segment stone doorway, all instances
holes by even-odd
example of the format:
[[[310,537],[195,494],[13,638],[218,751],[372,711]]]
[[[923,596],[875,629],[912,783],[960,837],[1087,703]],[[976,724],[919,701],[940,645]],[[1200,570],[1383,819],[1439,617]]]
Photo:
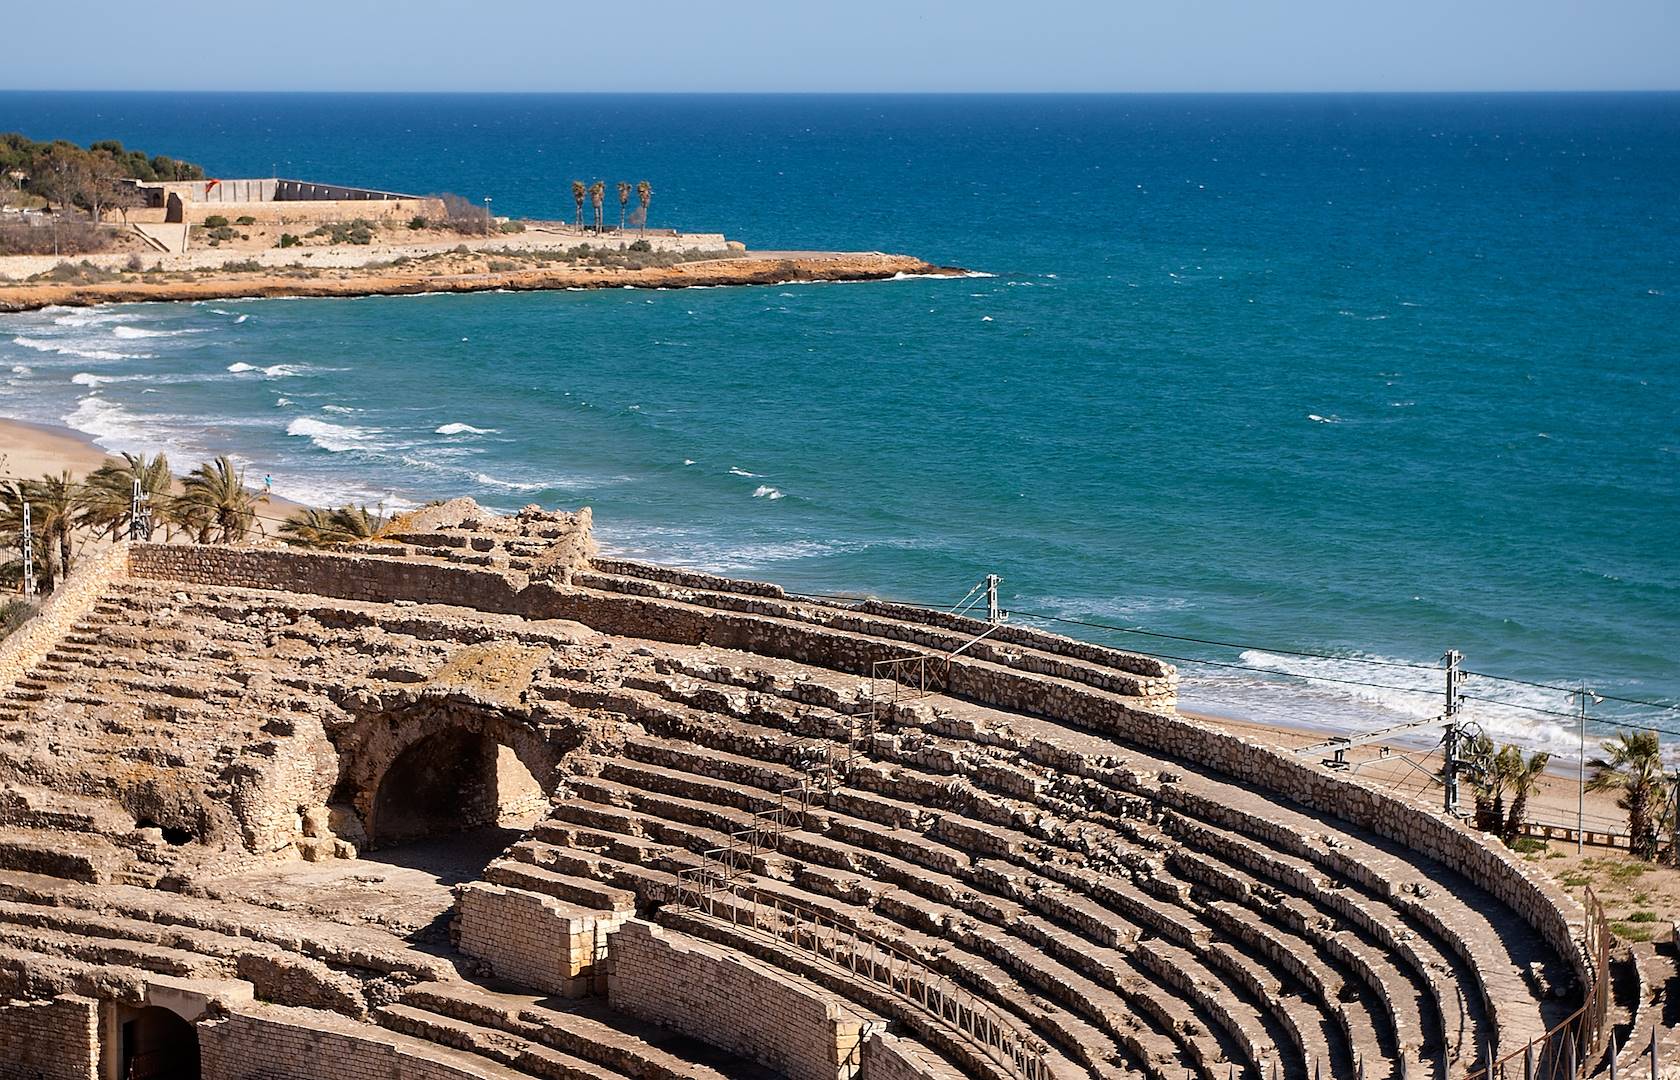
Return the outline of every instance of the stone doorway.
[[[120,1024],[120,1080],[201,1080],[200,1053],[197,1032],[193,1025],[168,1009],[152,1006],[139,1010]]]
[[[546,809],[547,799],[542,787],[514,750],[482,732],[451,726],[415,743],[396,757],[380,779],[374,800],[369,839],[373,849],[493,826],[520,829],[533,825]]]

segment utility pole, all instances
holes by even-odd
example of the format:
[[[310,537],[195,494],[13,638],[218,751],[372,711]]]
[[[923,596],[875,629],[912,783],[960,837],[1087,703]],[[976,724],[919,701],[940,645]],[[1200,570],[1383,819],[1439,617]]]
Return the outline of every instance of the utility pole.
[[[135,478],[132,483],[129,540],[150,540],[149,503],[139,479]]]
[[[1003,621],[1003,616],[999,605],[998,588],[1001,578],[995,574],[987,574],[986,582],[988,609],[988,621],[992,626],[1000,625]]]
[[[1586,724],[1589,704],[1594,704],[1602,700],[1591,690],[1583,684],[1572,695],[1578,708],[1580,748],[1578,764],[1578,854],[1584,853],[1584,803],[1586,756]]]
[[[1460,667],[1464,657],[1459,651],[1450,649],[1442,656],[1447,665],[1444,717],[1446,727],[1444,745],[1444,810],[1453,817],[1459,814],[1459,748],[1460,731],[1458,718],[1462,707],[1460,688],[1464,677]]]
[[[26,597],[33,597],[35,593],[35,583],[33,565],[33,553],[31,511],[30,502],[24,501],[22,505],[22,541],[23,590]]]

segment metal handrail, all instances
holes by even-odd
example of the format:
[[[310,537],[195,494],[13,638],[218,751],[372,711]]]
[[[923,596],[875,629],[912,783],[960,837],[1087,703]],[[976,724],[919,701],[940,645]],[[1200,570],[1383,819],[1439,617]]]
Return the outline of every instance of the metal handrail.
[[[1482,1067],[1471,1070],[1463,1080],[1516,1080],[1514,1061],[1522,1059],[1521,1080],[1568,1080],[1582,1078],[1603,1049],[1608,1032],[1607,1022],[1610,993],[1608,962],[1610,934],[1604,908],[1589,885],[1585,889],[1584,947],[1594,973],[1580,1007],[1537,1039],[1494,1060],[1490,1046],[1484,1053]]]

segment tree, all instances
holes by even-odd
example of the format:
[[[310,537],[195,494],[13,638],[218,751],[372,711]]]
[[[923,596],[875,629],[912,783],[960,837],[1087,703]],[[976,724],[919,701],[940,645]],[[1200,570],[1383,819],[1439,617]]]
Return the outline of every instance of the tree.
[[[1502,831],[1504,823],[1504,793],[1507,780],[1496,744],[1485,734],[1479,734],[1467,744],[1463,756],[1470,778],[1474,803],[1473,824],[1478,830],[1496,834]]]
[[[626,218],[629,201],[633,188],[629,182],[619,181],[616,186],[621,209],[620,232],[624,231],[626,223]]]
[[[590,186],[589,193],[594,214],[595,229],[598,234],[603,231],[603,209],[605,190],[604,182],[597,180]]]
[[[573,180],[572,185],[572,192],[576,208],[575,225],[581,229],[583,223],[583,214],[585,202],[588,194],[588,187],[580,180]]]
[[[173,479],[166,456],[159,454],[150,459],[124,452],[122,456],[123,462],[108,461],[87,475],[83,483],[83,504],[79,524],[99,532],[108,532],[112,539],[119,538],[130,525],[134,482],[138,480],[143,493],[154,507],[165,507],[169,502]]]
[[[4,511],[0,515],[0,526],[13,537],[22,538],[23,503],[29,503],[31,523],[30,530],[37,552],[55,585],[72,570],[74,551],[74,534],[81,511],[81,491],[68,471],[56,476],[49,475],[39,480],[12,481],[3,490]]]
[[[1658,737],[1655,731],[1623,731],[1615,739],[1602,743],[1606,757],[1592,759],[1587,763],[1595,770],[1587,785],[1588,791],[1619,791],[1618,805],[1627,812],[1631,851],[1636,857],[1647,860],[1655,859],[1665,783]]]
[[[288,543],[310,547],[325,547],[383,538],[391,527],[393,520],[380,512],[371,512],[364,506],[346,506],[330,510],[309,508],[297,512],[280,525],[279,532]]]
[[[1542,751],[1531,754],[1525,761],[1519,749],[1513,746],[1506,746],[1502,752],[1502,756],[1509,752],[1509,761],[1506,769],[1507,777],[1512,789],[1512,798],[1501,838],[1508,844],[1515,840],[1526,822],[1527,805],[1551,757],[1550,753]]]
[[[121,178],[111,178],[104,188],[104,201],[107,207],[118,210],[122,217],[124,225],[128,225],[128,214],[130,210],[140,208],[146,205],[146,201],[140,190],[136,185]]]
[[[647,224],[648,210],[653,192],[650,183],[645,180],[637,182],[636,187],[639,209],[641,231],[645,235]]]
[[[237,469],[225,454],[210,462],[203,463],[183,480],[181,493],[172,503],[172,517],[200,543],[237,543],[248,535],[255,521],[255,507],[268,498],[245,488],[243,469]]]

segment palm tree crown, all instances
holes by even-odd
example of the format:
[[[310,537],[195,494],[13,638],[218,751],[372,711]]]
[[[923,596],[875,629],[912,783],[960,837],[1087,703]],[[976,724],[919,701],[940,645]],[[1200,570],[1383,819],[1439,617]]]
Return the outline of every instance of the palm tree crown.
[[[173,515],[178,523],[191,532],[199,542],[237,543],[248,535],[255,521],[255,510],[258,503],[267,501],[267,497],[245,488],[243,469],[237,469],[225,454],[212,461],[202,464],[183,480],[181,493],[173,503]]]
[[[1653,731],[1624,731],[1614,739],[1603,743],[1604,757],[1591,759],[1588,764],[1595,770],[1587,785],[1588,790],[1597,791],[1613,790],[1621,792],[1617,804],[1627,811],[1631,851],[1641,859],[1653,859],[1656,853],[1665,779],[1661,761],[1658,735]]]

